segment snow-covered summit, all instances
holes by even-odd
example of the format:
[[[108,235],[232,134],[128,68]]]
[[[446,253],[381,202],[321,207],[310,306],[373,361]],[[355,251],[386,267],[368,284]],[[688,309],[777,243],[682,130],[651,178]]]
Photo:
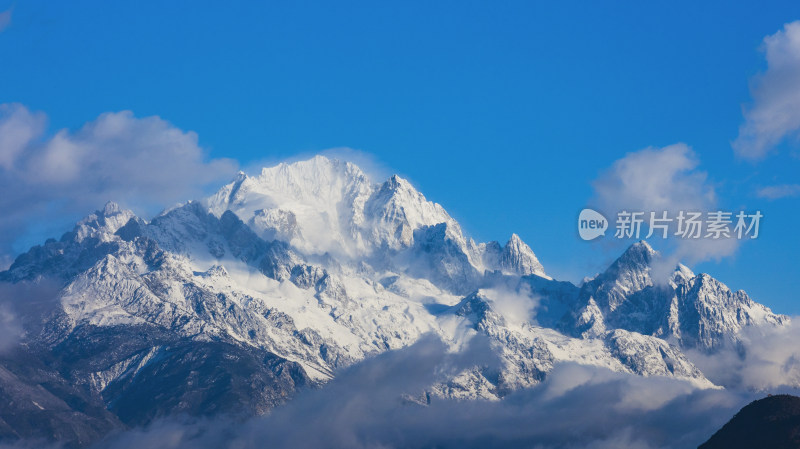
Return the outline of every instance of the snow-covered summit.
[[[353,258],[366,256],[382,246],[394,249],[409,247],[413,242],[413,231],[422,226],[443,223],[456,224],[440,205],[429,201],[404,179],[394,176],[380,184],[375,183],[355,164],[321,156],[317,156],[309,160],[263,168],[258,176],[250,176],[240,173],[234,181],[221,189],[207,201],[209,210],[218,217],[226,210],[233,211],[263,238],[285,240],[303,252],[310,254],[330,253],[337,256]]]
[[[719,281],[704,273],[696,275],[687,267],[681,264],[676,266],[669,281],[665,284],[655,282],[651,274],[653,266],[661,255],[643,240],[632,245],[604,272],[582,286],[572,323],[578,331],[590,335],[596,335],[612,328],[619,328],[678,341],[681,346],[711,350],[737,341],[737,335],[745,327],[751,325],[780,325],[788,322],[789,318],[772,312],[769,308],[752,300],[744,291],[734,292]]]
[[[503,248],[501,259],[501,266],[508,271],[525,275],[535,274],[541,276],[546,277],[544,268],[528,245],[515,233],[514,233]]]
[[[544,276],[544,269],[530,248],[515,233],[504,247],[494,244],[478,244],[466,237],[460,225],[437,203],[430,201],[408,181],[395,174],[384,182],[376,183],[356,165],[322,156],[317,156],[311,159],[262,169],[257,177],[241,173],[230,183],[206,200],[208,210],[218,218],[228,209],[246,223],[263,239],[284,241],[306,255],[330,255],[343,261],[362,260],[366,258],[398,258],[407,261],[407,252],[422,245],[430,254],[445,254],[453,260],[446,270],[472,280],[487,272],[498,271],[520,275],[536,274]]]
[[[101,237],[106,235],[113,234],[130,220],[136,216],[132,211],[126,209],[122,209],[118,204],[112,201],[108,201],[103,208],[89,215],[77,223],[76,227],[73,231],[75,235],[75,239],[80,241],[88,237]]]

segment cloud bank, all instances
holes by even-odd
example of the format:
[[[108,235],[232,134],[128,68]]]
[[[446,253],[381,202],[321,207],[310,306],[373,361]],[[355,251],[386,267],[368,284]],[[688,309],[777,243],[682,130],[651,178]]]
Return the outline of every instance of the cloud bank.
[[[138,118],[129,111],[105,113],[74,131],[64,129],[46,136],[47,118],[43,113],[31,111],[21,104],[1,104],[0,109],[0,188],[4,193],[0,199],[0,236],[0,253],[10,253],[12,243],[31,227],[58,219],[57,231],[63,231],[63,217],[77,218],[101,207],[109,199],[151,213],[176,202],[191,199],[203,193],[205,187],[231,179],[238,165],[230,159],[209,159],[199,144],[195,132],[181,130],[157,116]]]
[[[545,448],[674,448],[695,447],[704,441],[753,396],[720,390],[696,390],[686,382],[660,377],[647,378],[569,363],[556,366],[546,381],[537,388],[515,392],[501,401],[461,401],[432,398],[429,404],[423,405],[401,399],[410,391],[420,391],[441,373],[462,365],[465,361],[446,351],[442,342],[428,338],[406,349],[390,352],[364,362],[342,373],[321,390],[309,391],[269,415],[238,423],[225,420],[192,422],[180,421],[160,421],[145,429],[138,429],[117,435],[98,445],[98,449],[123,449],[143,447],[180,448],[296,448],[300,447],[403,448],[527,447]]]
[[[752,161],[763,159],[780,143],[788,138],[797,138],[800,130],[800,20],[785,24],[784,29],[764,38],[763,47],[767,64],[767,70],[754,78],[752,82],[751,93],[754,102],[744,111],[744,123],[740,126],[738,136],[732,144],[737,156]]]
[[[730,389],[764,392],[771,392],[800,385],[800,348],[797,344],[800,339],[800,317],[794,317],[789,325],[781,326],[763,326],[746,328],[738,335],[742,342],[736,347],[730,347],[716,353],[708,354],[690,351],[687,355],[711,381]]]

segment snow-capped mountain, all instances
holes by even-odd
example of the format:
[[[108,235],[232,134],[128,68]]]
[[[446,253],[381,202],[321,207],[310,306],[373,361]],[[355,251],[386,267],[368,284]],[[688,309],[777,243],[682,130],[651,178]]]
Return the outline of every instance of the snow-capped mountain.
[[[536,274],[545,276],[544,269],[528,246],[515,233],[504,247],[496,243],[478,244],[465,236],[459,224],[438,204],[429,201],[407,181],[396,175],[381,183],[374,183],[354,164],[318,156],[309,160],[263,169],[258,177],[250,177],[243,173],[207,200],[207,207],[212,214],[220,218],[225,211],[232,211],[264,240],[282,240],[309,257],[328,255],[343,264],[365,262],[378,268],[399,267],[409,270],[421,264],[425,267],[416,273],[416,277],[427,277],[442,282],[451,281],[450,290],[472,291],[487,270],[521,275]]]
[[[413,232],[422,227],[447,223],[449,237],[464,240],[457,223],[439,205],[428,201],[405,180],[395,175],[381,184],[375,184],[354,164],[318,156],[309,160],[290,164],[282,163],[277,166],[263,169],[259,176],[251,177],[241,172],[233,182],[225,186],[208,200],[209,211],[218,217],[227,210],[231,210],[251,227],[261,237],[267,240],[284,240],[306,254],[331,254],[337,257],[363,258],[382,248],[398,250],[411,247],[414,243]]]
[[[681,265],[663,286],[652,279],[652,265],[659,255],[643,242],[635,244],[604,272],[581,287],[549,278],[531,248],[514,233],[507,243],[477,243],[466,237],[458,223],[439,205],[429,201],[407,181],[397,176],[375,183],[354,164],[319,157],[264,169],[257,177],[241,174],[209,198],[175,207],[148,221],[111,203],[83,220],[58,240],[50,240],[20,256],[0,279],[12,283],[55,283],[58,289],[53,308],[38,316],[25,337],[27,348],[54,362],[47,368],[66,383],[80,385],[93,403],[109,410],[124,424],[139,424],[167,414],[261,413],[291,398],[298,389],[327,382],[339,369],[376,354],[410,345],[426,334],[434,333],[458,352],[476,338],[486,338],[500,364],[479,363],[430,387],[433,396],[500,399],[512,390],[540,383],[558,362],[571,361],[646,376],[676,376],[703,388],[716,387],[684,356],[683,348],[714,349],[737,340],[737,334],[748,325],[784,325],[788,320],[705,274],[696,275]]]
[[[744,327],[752,325],[779,325],[788,323],[788,318],[771,312],[767,307],[755,302],[743,291],[734,292],[717,280],[706,274],[695,275],[687,266],[679,265],[670,278],[659,283],[652,276],[652,265],[659,256],[646,242],[642,241],[633,245],[601,275],[583,285],[570,321],[571,327],[582,335],[601,335],[609,329],[622,329],[659,337],[675,343],[684,348],[699,348],[705,350],[712,350],[737,341],[737,336]]]

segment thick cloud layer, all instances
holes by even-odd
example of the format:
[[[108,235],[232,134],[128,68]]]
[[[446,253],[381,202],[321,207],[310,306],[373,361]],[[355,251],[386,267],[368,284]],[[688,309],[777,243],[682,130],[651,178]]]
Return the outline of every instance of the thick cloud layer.
[[[713,354],[689,353],[690,358],[712,382],[733,389],[766,392],[771,392],[800,385],[800,347],[797,343],[800,339],[800,317],[794,317],[789,325],[777,327],[767,326],[746,328],[740,335],[741,344],[736,347],[727,348]]]
[[[115,436],[97,447],[107,449],[123,449],[145,447],[178,448],[301,448],[348,447],[352,448],[433,447],[640,448],[677,448],[694,447],[705,440],[754,396],[721,390],[696,390],[687,383],[667,378],[648,378],[611,372],[604,369],[571,364],[558,365],[544,384],[536,388],[517,392],[500,401],[456,401],[433,398],[428,406],[402,399],[406,393],[420,391],[443,373],[462,367],[469,359],[447,353],[443,344],[434,339],[424,339],[418,344],[368,360],[342,373],[323,389],[308,392],[267,416],[240,423],[222,420],[197,422],[161,421],[146,429],[138,429]]]
[[[745,122],[740,126],[738,138],[732,144],[737,155],[748,160],[758,160],[763,158],[786,138],[796,136],[800,130],[800,20],[785,24],[784,29],[764,38],[763,47],[768,67],[766,71],[755,78],[752,82],[752,89],[753,104],[744,111]]]
[[[204,187],[230,179],[236,170],[236,163],[226,159],[208,160],[194,133],[181,130],[158,117],[137,118],[129,111],[103,114],[76,131],[61,130],[52,135],[46,135],[46,116],[18,104],[2,104],[0,108],[0,188],[4,193],[0,199],[0,210],[5,211],[0,218],[0,253],[9,253],[12,243],[25,232],[64,232],[64,217],[77,218],[101,207],[106,201],[113,200],[141,211],[150,211],[201,195]],[[42,224],[56,220],[54,229],[42,229]]]

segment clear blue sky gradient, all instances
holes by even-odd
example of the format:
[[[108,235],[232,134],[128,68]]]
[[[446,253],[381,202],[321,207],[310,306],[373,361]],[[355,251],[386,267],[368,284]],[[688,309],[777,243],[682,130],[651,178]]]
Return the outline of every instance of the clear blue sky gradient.
[[[743,245],[736,257],[695,266],[784,313],[800,314],[800,277],[798,272],[800,199],[768,201],[755,197],[755,189],[766,184],[800,183],[800,160],[790,154],[798,148],[786,143],[778,154],[756,164],[736,160],[730,146],[742,121],[742,105],[750,101],[748,79],[766,67],[759,49],[762,39],[800,17],[800,2],[549,2],[298,2],[294,1],[254,2],[53,2],[19,0],[13,3],[13,22],[0,36],[0,102],[19,102],[49,115],[50,129],[77,128],[105,111],[131,110],[138,116],[159,115],[182,129],[196,131],[212,157],[232,157],[245,165],[261,160],[275,160],[342,146],[362,150],[411,180],[430,199],[440,203],[478,240],[505,240],[515,231],[529,243],[552,275],[576,281],[603,269],[620,251],[578,240],[575,217],[592,195],[591,180],[627,152],[684,141],[694,149],[716,186],[723,208],[761,210],[765,216],[759,240]],[[0,11],[12,6],[12,2],[0,0]]]

